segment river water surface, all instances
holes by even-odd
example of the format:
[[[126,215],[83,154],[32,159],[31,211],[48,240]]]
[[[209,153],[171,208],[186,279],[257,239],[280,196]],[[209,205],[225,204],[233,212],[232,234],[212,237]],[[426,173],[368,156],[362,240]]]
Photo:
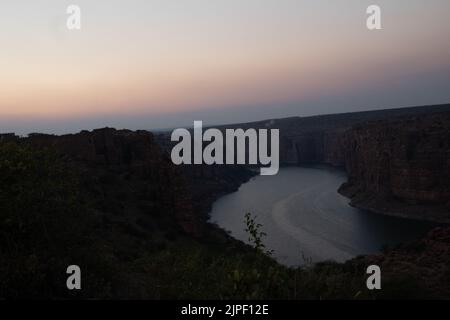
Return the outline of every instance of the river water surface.
[[[350,207],[348,199],[338,194],[337,189],[347,179],[344,172],[329,168],[297,168],[284,168],[275,176],[258,176],[242,186],[239,190],[220,199],[213,206],[210,221],[229,231],[235,238],[248,242],[248,237],[245,231],[244,216],[246,212],[251,212],[257,222],[263,225],[262,230],[268,234],[263,240],[268,249],[274,250],[274,257],[281,263],[288,265],[300,265],[311,262],[330,260],[342,262],[358,255],[379,252],[384,245],[392,245],[418,238],[431,228],[434,224],[374,214]]]

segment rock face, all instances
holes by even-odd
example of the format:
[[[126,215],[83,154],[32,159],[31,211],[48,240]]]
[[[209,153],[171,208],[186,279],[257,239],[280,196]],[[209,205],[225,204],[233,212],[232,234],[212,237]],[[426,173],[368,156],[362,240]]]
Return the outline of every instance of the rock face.
[[[325,164],[337,167],[345,167],[345,161],[342,141],[345,128],[338,128],[315,132],[307,132],[295,135],[282,136],[280,144],[280,160],[282,164],[289,165],[304,165]]]
[[[345,133],[343,149],[345,154],[345,163],[349,181],[341,188],[341,192],[352,199],[354,205],[380,212],[446,222],[450,222],[450,113],[440,114],[386,121],[380,121],[356,126]]]
[[[219,165],[207,166],[209,165],[187,166],[182,165],[180,169],[186,178],[190,192],[193,206],[200,217],[205,221],[209,219],[209,214],[212,208],[213,203],[221,197],[229,193],[236,192],[241,185],[258,173],[254,172],[245,167],[239,166],[223,166]]]
[[[183,164],[177,167],[185,178],[190,193],[193,206],[197,214],[203,221],[207,221],[214,202],[224,195],[237,191],[241,185],[257,174],[255,171],[245,166],[237,165],[208,165],[204,164],[198,165],[185,165]],[[170,140],[170,134],[166,133],[155,134],[155,139],[168,156],[176,143]]]
[[[280,129],[280,163],[284,165],[327,164],[339,167],[346,167],[344,133],[351,128],[360,124],[364,124],[375,121],[386,121],[390,119],[401,119],[412,117],[424,116],[437,113],[450,112],[450,105],[439,105],[435,106],[418,107],[361,112],[339,114],[308,117],[296,117],[280,119],[275,119],[250,123],[227,125],[218,128],[241,128],[245,130],[250,128],[261,129]]]
[[[133,213],[136,219],[140,219],[140,216],[172,216],[185,232],[198,237],[202,230],[203,224],[193,212],[192,203],[186,184],[178,169],[171,162],[160,148],[151,133],[144,131],[117,130],[108,128],[91,131],[85,131],[75,134],[61,136],[34,134],[24,141],[40,148],[50,147],[67,156],[84,174],[86,188],[90,190],[101,203],[101,199],[115,199],[120,197],[121,201],[115,204],[110,201],[101,205],[103,211],[111,211],[117,215]]]

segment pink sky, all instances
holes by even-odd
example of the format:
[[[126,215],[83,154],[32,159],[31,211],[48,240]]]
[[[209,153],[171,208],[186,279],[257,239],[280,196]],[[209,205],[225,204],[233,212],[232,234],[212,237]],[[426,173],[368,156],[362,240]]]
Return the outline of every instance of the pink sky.
[[[67,2],[54,0],[20,1],[3,1],[0,5],[1,18],[0,37],[2,48],[0,55],[0,121],[24,119],[65,119],[90,117],[175,114],[199,111],[233,110],[238,121],[241,107],[258,109],[261,105],[274,107],[258,117],[277,117],[296,113],[300,115],[311,113],[311,106],[317,105],[317,113],[348,111],[357,107],[354,103],[365,100],[361,92],[367,92],[367,104],[359,107],[367,108],[386,103],[393,107],[400,101],[409,105],[450,102],[450,87],[440,84],[450,73],[450,2],[437,0],[431,1],[402,0],[396,1],[377,1],[382,8],[383,30],[371,32],[365,28],[366,7],[373,2],[356,0],[328,1],[256,0],[240,1],[235,0],[219,1],[192,0],[156,1],[97,1],[74,1],[82,8],[82,31],[68,31],[65,27]],[[332,95],[349,108],[337,109],[324,105],[323,100]],[[422,96],[405,99],[405,91],[428,90]],[[286,110],[276,107],[298,101],[298,108]],[[372,91],[380,95],[379,101]],[[393,89],[399,87],[397,95]]]

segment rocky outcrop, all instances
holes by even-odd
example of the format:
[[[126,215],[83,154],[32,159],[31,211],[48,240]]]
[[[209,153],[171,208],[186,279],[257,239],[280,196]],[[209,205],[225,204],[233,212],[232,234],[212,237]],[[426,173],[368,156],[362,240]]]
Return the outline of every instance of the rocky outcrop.
[[[133,215],[130,220],[140,220],[154,216],[153,222],[157,220],[164,220],[163,216],[174,217],[177,224],[186,232],[195,236],[201,235],[203,223],[194,212],[190,195],[186,182],[180,172],[155,142],[152,134],[146,131],[117,130],[108,128],[91,131],[83,131],[77,134],[58,136],[53,135],[33,134],[23,141],[39,148],[51,148],[56,150],[69,158],[83,174],[85,187],[95,198],[101,210],[112,216],[120,216]],[[111,199],[121,199],[116,203],[111,203]]]
[[[348,182],[340,188],[341,192],[351,198],[354,205],[360,207],[383,213],[450,223],[450,113],[443,113],[418,117],[412,117],[388,121],[379,121],[356,126],[345,133],[343,149],[345,154],[345,163],[348,176]]]

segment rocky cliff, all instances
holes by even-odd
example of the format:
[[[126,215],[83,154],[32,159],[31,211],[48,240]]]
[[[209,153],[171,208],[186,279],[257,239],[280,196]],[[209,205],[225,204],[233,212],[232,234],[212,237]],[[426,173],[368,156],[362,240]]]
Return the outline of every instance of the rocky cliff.
[[[90,131],[83,131],[77,134],[58,136],[53,135],[33,134],[26,138],[22,139],[24,143],[28,143],[35,147],[55,149],[66,157],[83,173],[85,189],[94,196],[98,208],[109,217],[131,221],[134,224],[155,224],[165,220],[174,221],[186,232],[197,237],[202,232],[203,224],[194,211],[189,191],[185,179],[154,140],[154,135],[146,131],[117,130],[109,128]]]
[[[215,165],[210,165],[202,164],[200,165],[181,165],[177,167],[185,178],[190,193],[193,206],[198,216],[204,221],[208,220],[211,209],[214,202],[224,195],[237,191],[241,185],[249,180],[258,173],[245,166]],[[155,135],[155,139],[168,156],[170,155],[172,148],[176,143],[170,141],[170,133],[161,133]]]
[[[348,174],[348,182],[341,187],[341,192],[351,198],[354,205],[379,212],[402,216],[433,220],[443,222],[450,222],[450,112],[374,122],[358,125],[347,131],[341,139],[342,147],[344,154],[346,170]]]
[[[428,113],[408,114],[378,116],[371,120],[350,120],[345,123],[337,117],[335,124],[312,130],[298,121],[299,130],[283,130],[282,126],[281,154],[282,164],[326,164],[345,168],[349,181],[340,188],[340,192],[352,200],[351,204],[358,207],[380,213],[439,222],[450,222],[450,109],[448,105],[446,111],[430,109]]]

